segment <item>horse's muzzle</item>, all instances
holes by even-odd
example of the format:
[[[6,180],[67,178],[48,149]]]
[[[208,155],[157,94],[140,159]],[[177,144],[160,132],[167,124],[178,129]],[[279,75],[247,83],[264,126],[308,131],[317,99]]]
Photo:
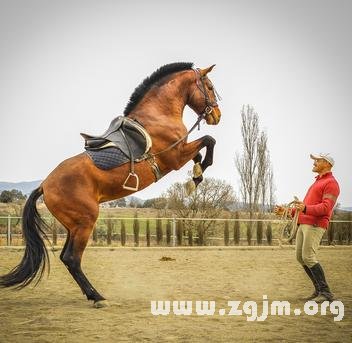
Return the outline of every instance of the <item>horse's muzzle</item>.
[[[211,111],[207,111],[206,114],[205,119],[207,124],[210,125],[217,125],[219,122],[221,117],[221,113],[220,109],[216,106],[217,107],[212,107]]]

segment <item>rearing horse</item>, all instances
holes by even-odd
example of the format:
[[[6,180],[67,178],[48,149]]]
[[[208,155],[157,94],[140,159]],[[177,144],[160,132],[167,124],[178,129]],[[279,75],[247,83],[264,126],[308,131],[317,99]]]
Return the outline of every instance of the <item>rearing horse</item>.
[[[67,237],[60,258],[87,298],[94,301],[96,307],[103,306],[105,298],[93,287],[81,269],[81,259],[99,213],[99,203],[124,197],[134,192],[128,187],[123,187],[131,172],[129,162],[107,171],[97,168],[87,153],[82,153],[64,161],[53,170],[37,189],[32,192],[25,205],[23,213],[22,230],[26,244],[24,256],[18,266],[7,274],[0,277],[0,286],[22,288],[26,286],[35,279],[39,282],[47,265],[49,267],[48,253],[44,242],[46,238],[45,225],[36,208],[36,202],[42,194],[45,203],[50,212],[67,230]],[[162,176],[185,165],[188,161],[193,160],[198,169],[193,178],[196,187],[202,180],[202,172],[212,164],[215,141],[211,136],[205,136],[192,142],[187,143],[188,132],[182,120],[183,112],[186,104],[198,114],[197,124],[203,117],[210,126],[218,124],[221,114],[216,99],[216,92],[207,75],[215,65],[205,69],[194,69],[192,63],[171,63],[160,68],[142,82],[134,91],[124,111],[125,117],[138,122],[151,137],[152,145],[149,153],[150,159],[145,159],[135,163],[133,174],[139,176],[139,191],[156,181],[155,168]],[[203,160],[199,151],[206,146],[206,154]]]

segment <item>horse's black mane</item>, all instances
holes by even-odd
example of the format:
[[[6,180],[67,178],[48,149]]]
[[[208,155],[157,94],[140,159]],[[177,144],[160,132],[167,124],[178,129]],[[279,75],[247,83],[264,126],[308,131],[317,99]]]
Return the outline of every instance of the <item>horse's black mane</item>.
[[[188,70],[193,68],[193,63],[183,62],[177,62],[175,63],[168,64],[161,67],[154,72],[148,77],[144,79],[142,83],[136,88],[132,94],[128,103],[124,111],[124,115],[127,116],[135,107],[155,83],[164,77],[173,73],[179,72],[184,70]]]

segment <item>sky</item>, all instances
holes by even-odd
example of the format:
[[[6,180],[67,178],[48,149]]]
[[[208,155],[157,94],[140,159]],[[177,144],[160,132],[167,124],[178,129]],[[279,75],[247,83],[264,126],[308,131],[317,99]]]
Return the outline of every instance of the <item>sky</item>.
[[[351,151],[352,66],[351,19],[352,2],[337,0],[265,0],[139,1],[66,1],[0,0],[0,181],[16,182],[43,179],[62,161],[83,151],[84,142],[79,133],[99,134],[104,132],[113,118],[122,113],[134,88],[147,76],[164,64],[181,61],[190,62],[201,68],[217,64],[209,76],[223,99],[220,103],[222,118],[217,126],[201,125],[201,130],[191,134],[190,141],[209,133],[217,140],[213,165],[207,169],[205,176],[223,179],[230,183],[239,196],[239,178],[234,161],[236,152],[241,153],[240,111],[243,105],[250,104],[259,115],[259,125],[267,134],[275,181],[277,203],[289,203],[295,195],[302,199],[314,178],[310,153],[329,152],[335,159],[334,175],[340,183],[341,193],[338,201],[343,206],[352,206]],[[175,171],[136,195],[144,199],[158,196],[176,181],[184,181],[192,167],[191,162],[181,170]],[[197,117],[188,107],[184,114],[184,122],[190,128]]]

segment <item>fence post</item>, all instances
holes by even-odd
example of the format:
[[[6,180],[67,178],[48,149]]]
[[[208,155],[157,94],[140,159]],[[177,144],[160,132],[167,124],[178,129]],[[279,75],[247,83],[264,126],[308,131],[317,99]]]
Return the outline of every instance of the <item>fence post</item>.
[[[11,217],[12,216],[8,215],[7,236],[7,245],[10,246],[11,244]]]

